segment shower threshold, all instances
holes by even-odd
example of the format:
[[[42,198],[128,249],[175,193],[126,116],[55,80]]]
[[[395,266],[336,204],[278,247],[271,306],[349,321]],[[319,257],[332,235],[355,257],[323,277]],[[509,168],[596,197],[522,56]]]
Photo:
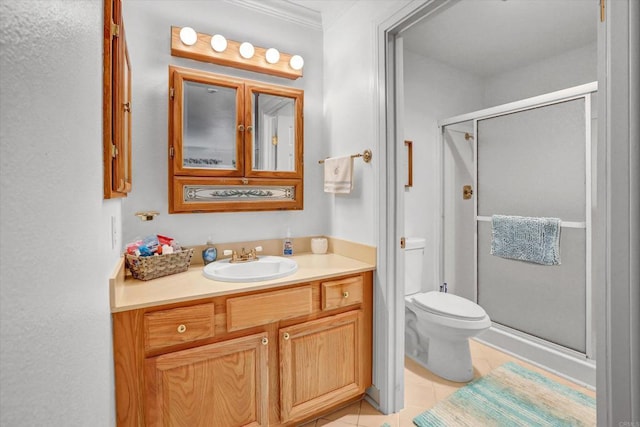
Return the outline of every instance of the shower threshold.
[[[596,360],[587,359],[585,355],[530,335],[494,323],[492,327],[474,338],[477,341],[547,370],[555,374],[591,389],[595,390],[596,384]]]

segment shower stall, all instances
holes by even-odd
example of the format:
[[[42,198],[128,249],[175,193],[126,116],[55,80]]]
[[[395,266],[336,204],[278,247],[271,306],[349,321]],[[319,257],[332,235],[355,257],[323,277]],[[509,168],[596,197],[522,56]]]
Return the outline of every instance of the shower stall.
[[[441,279],[455,293],[476,302],[486,310],[493,322],[492,328],[480,336],[480,340],[590,386],[595,386],[594,329],[592,324],[591,279],[595,267],[592,255],[592,213],[595,203],[596,160],[595,116],[592,99],[596,95],[597,83],[591,83],[439,121],[442,139],[442,234]],[[492,215],[511,215],[527,217],[551,217],[560,219],[560,265],[549,266],[491,256]]]

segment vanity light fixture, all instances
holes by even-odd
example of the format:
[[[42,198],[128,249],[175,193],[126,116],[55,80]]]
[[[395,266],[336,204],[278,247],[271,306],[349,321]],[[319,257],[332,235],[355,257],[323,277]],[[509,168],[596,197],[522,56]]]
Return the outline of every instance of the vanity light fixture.
[[[182,43],[188,46],[191,46],[195,44],[198,38],[198,36],[196,32],[193,28],[189,27],[183,27],[180,31],[180,39]]]
[[[255,46],[248,42],[240,42],[227,39],[219,34],[212,35],[196,32],[190,27],[171,27],[171,52],[172,56],[207,62],[286,78],[294,80],[301,77],[304,61],[300,55],[294,55],[281,52],[274,48],[266,48]]]
[[[304,62],[303,58],[299,55],[295,55],[290,58],[289,64],[292,69],[296,70],[300,70],[304,67]]]
[[[278,50],[274,48],[268,48],[265,53],[265,57],[266,61],[270,64],[276,64],[280,59],[280,54]]]
[[[240,45],[239,50],[240,54],[243,58],[248,59],[252,58],[254,56],[255,50],[254,46],[250,43],[248,42],[244,42]]]
[[[219,53],[223,52],[226,50],[227,46],[227,41],[225,37],[219,34],[217,34],[212,36],[211,41],[211,46],[213,50]]]

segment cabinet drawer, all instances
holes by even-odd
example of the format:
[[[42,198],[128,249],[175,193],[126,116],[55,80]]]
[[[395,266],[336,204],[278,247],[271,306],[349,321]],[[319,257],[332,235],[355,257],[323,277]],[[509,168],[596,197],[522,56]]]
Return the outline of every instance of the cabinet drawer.
[[[227,328],[229,332],[262,325],[278,321],[284,319],[307,315],[312,312],[312,290],[311,286],[298,287],[299,288],[276,291],[259,294],[227,299]]]
[[[362,303],[363,299],[363,281],[362,276],[358,276],[332,281],[322,282],[322,310],[329,310],[345,306]]]
[[[146,313],[144,316],[145,350],[152,350],[164,347],[211,337],[214,336],[215,327],[214,304],[210,303]]]

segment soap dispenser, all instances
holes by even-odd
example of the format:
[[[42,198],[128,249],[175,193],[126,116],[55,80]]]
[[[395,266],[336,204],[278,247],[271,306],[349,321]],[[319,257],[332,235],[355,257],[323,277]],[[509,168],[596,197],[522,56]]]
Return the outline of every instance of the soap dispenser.
[[[292,256],[293,254],[293,241],[291,237],[291,233],[289,228],[287,228],[287,232],[286,237],[283,242],[283,255],[286,256]]]
[[[215,261],[217,258],[217,250],[214,246],[213,240],[211,236],[210,235],[206,243],[206,247],[203,249],[202,254],[202,258],[205,265]]]

